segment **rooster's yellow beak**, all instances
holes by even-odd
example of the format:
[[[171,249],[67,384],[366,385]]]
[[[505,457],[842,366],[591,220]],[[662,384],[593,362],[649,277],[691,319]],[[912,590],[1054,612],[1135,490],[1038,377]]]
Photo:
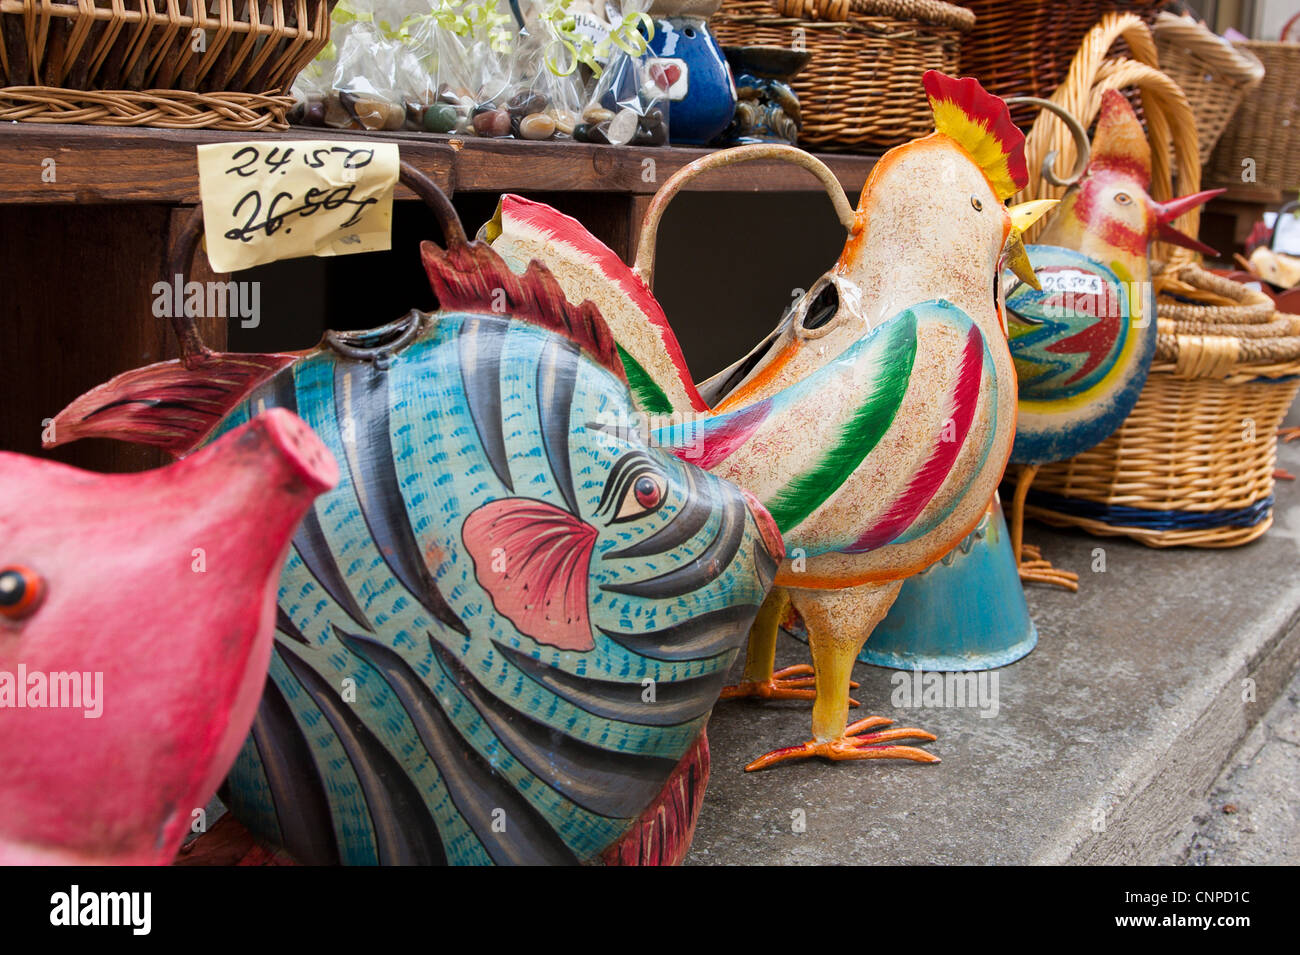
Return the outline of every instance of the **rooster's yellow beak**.
[[[1004,256],[1006,265],[1018,278],[1035,289],[1039,289],[1040,285],[1028,256],[1023,240],[1023,233],[1060,201],[1055,199],[1034,200],[1008,207],[1008,213],[1011,219],[1012,226],[1004,248]]]

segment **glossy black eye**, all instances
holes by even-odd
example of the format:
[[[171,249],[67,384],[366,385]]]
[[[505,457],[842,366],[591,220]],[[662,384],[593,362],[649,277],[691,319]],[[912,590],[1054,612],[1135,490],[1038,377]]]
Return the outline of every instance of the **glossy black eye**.
[[[801,322],[803,329],[808,330],[814,330],[825,326],[837,313],[839,309],[838,289],[835,283],[828,281],[820,289],[811,302]]]
[[[971,201],[972,207],[977,211],[982,211],[983,206],[981,201],[977,196],[972,196]]]
[[[45,588],[43,579],[34,571],[26,567],[14,565],[0,569],[0,617],[12,620],[23,619],[34,611],[44,595]]]
[[[1120,192],[1115,194],[1114,199],[1117,204],[1126,206],[1132,203],[1132,198],[1128,193]]]

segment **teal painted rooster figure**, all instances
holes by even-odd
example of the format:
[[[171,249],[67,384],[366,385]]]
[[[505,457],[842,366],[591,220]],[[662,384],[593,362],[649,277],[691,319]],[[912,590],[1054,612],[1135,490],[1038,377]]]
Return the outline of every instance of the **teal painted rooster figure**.
[[[1211,255],[1216,251],[1175,229],[1170,222],[1224,190],[1210,190],[1159,204],[1147,194],[1152,172],[1150,146],[1132,107],[1118,91],[1104,93],[1090,161],[1081,179],[1068,190],[1037,243],[1028,247],[1040,288],[1008,276],[1007,312],[1010,346],[1019,382],[1019,417],[1011,461],[1021,464],[1012,505],[1011,535],[1023,578],[1077,589],[1077,575],[1053,568],[1042,559],[1023,561],[1023,523],[1025,496],[1040,465],[1083,453],[1109,436],[1131,412],[1146,380],[1156,345],[1155,299],[1148,258],[1149,243],[1158,239]]]
[[[249,355],[188,351],[187,358],[126,373],[80,398],[56,419],[60,441],[104,435],[184,452],[271,407],[290,408],[310,423],[341,464],[342,480],[306,516],[280,578],[271,674],[253,727],[221,794],[248,829],[309,864],[673,863],[685,855],[708,776],[707,718],[783,553],[779,533],[763,506],[733,485],[643,441],[610,331],[592,304],[570,305],[544,266],[514,275],[491,248],[466,240],[446,203],[427,181],[403,173],[442,213],[448,249],[425,242],[422,257],[440,307],[370,331],[330,334],[305,354]]]
[[[847,721],[852,666],[861,647],[891,606],[904,580],[942,558],[983,519],[1010,452],[1015,420],[1014,374],[994,288],[1003,262],[1033,283],[1020,234],[1051,202],[1010,210],[1002,204],[1028,180],[1022,138],[1001,100],[986,93],[974,79],[954,79],[932,71],[924,76],[938,131],[889,152],[874,166],[856,210],[849,209],[832,174],[804,153],[782,147],[745,146],[696,161],[703,168],[751,158],[784,158],[809,168],[829,184],[849,237],[840,258],[749,357],[700,389],[694,384],[668,320],[646,285],[647,269],[631,270],[575,222],[542,205],[508,196],[483,234],[519,269],[536,257],[549,265],[572,301],[591,297],[610,321],[640,407],[674,416],[653,434],[678,454],[745,487],[763,501],[784,533],[788,555],[750,636],[745,678],[728,695],[813,700],[812,740],[755,759],[749,770],[814,755],[835,760],[897,758],[934,763],[935,754],[900,741],[935,739],[917,728],[893,728],[885,717]],[[791,603],[807,623],[813,665],[772,672],[778,624]],[[667,182],[651,204],[654,212],[680,187],[686,170]]]

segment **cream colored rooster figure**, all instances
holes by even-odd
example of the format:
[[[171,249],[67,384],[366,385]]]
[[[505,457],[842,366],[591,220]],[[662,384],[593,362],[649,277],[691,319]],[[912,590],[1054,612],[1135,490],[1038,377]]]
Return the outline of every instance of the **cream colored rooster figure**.
[[[918,729],[882,729],[893,722],[877,716],[847,724],[852,663],[896,597],[902,582],[941,557],[976,527],[1001,477],[1015,431],[1016,385],[994,284],[1003,262],[1029,283],[1034,279],[1019,235],[1051,202],[1008,210],[1002,203],[1027,180],[1022,138],[1002,102],[970,79],[954,79],[931,71],[924,76],[938,132],[888,152],[874,168],[852,219],[848,241],[836,266],[820,279],[749,358],[697,390],[662,311],[638,276],[575,222],[544,206],[508,196],[486,232],[498,250],[520,267],[533,257],[547,263],[572,299],[592,298],[612,327],[639,406],[649,413],[687,412],[652,436],[690,460],[745,487],[767,505],[786,539],[787,559],[751,633],[744,682],[727,695],[814,699],[812,741],[767,754],[747,769],[815,755],[832,759],[897,758],[936,762],[938,757],[898,740],[935,738]],[[776,634],[788,600],[803,617],[808,629],[816,693],[808,688],[807,666],[773,673]]]

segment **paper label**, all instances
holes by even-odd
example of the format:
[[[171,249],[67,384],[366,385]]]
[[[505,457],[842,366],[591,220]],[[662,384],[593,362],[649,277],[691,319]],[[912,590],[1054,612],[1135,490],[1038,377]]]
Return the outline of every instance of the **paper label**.
[[[574,14],[574,28],[576,33],[591,40],[594,46],[598,49],[608,40],[611,32],[610,25],[595,15],[585,11]]]
[[[1076,294],[1101,295],[1105,291],[1101,277],[1075,269],[1063,268],[1059,270],[1043,270],[1037,274],[1043,291],[1047,293],[1067,292]]]
[[[326,256],[391,249],[392,198],[400,169],[397,143],[356,143],[335,140],[232,142],[197,146],[207,256],[215,272],[230,272],[273,261],[311,255]]]

